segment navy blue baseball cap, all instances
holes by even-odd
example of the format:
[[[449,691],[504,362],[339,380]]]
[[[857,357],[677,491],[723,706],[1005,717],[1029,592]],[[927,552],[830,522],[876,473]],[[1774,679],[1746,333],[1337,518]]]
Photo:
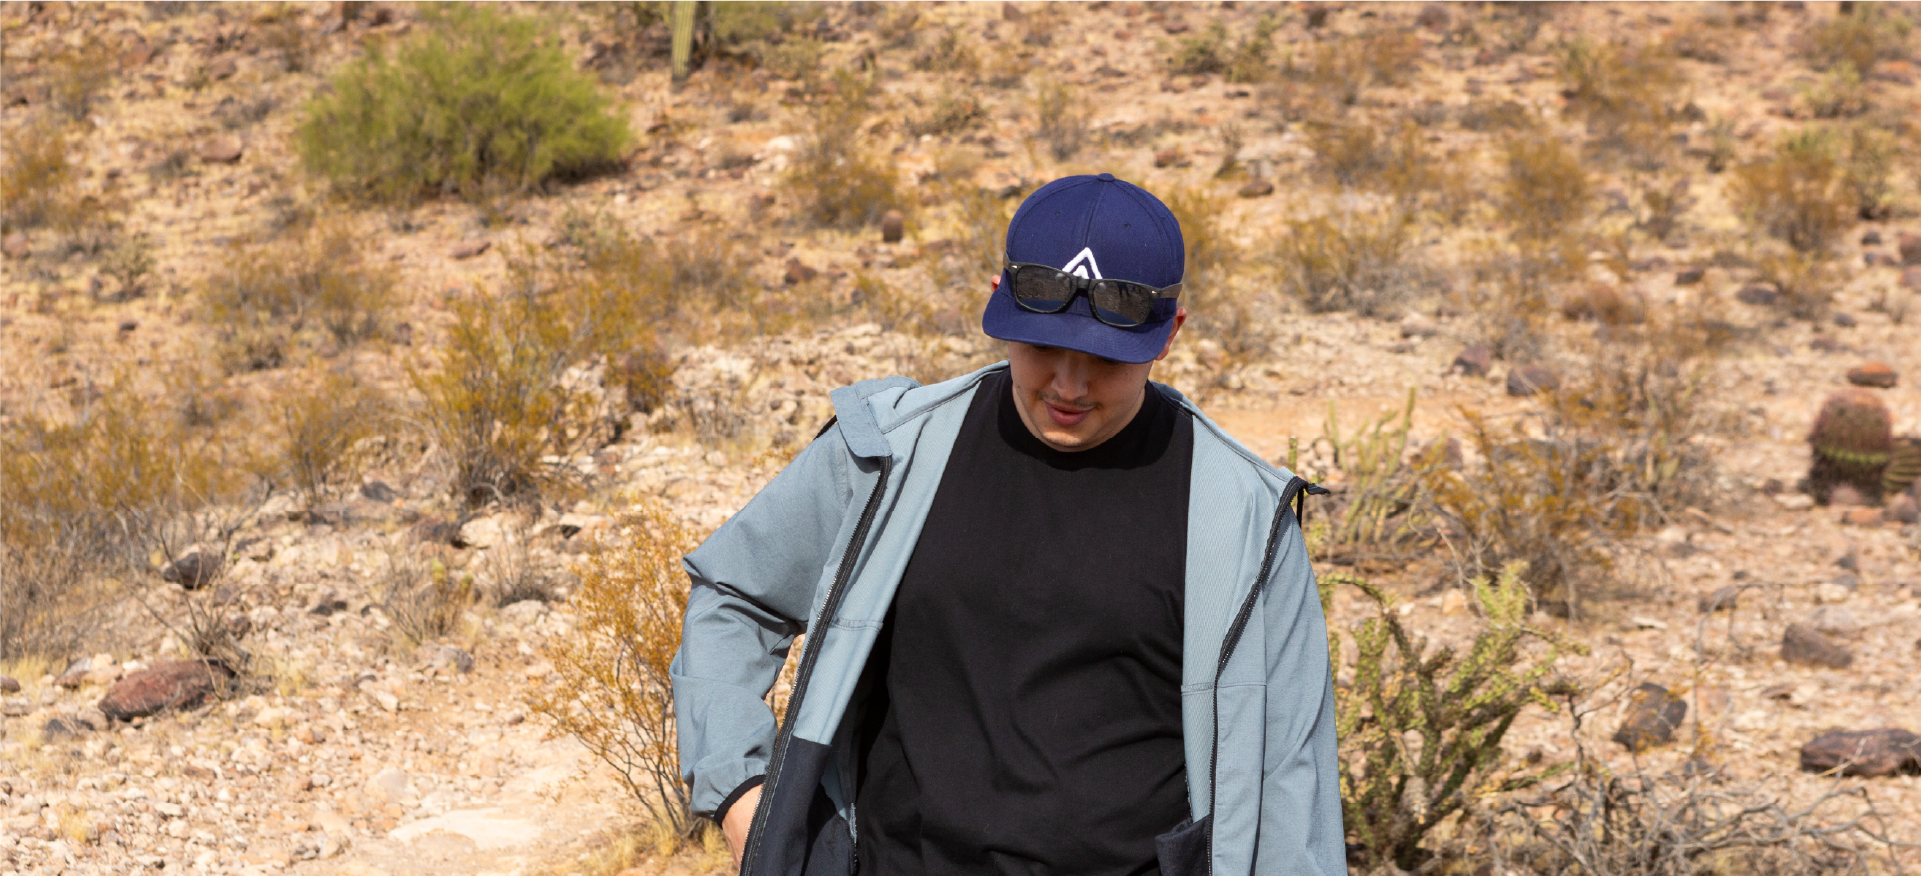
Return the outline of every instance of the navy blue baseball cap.
[[[1008,261],[1054,266],[1082,277],[1131,281],[1162,288],[1182,281],[1185,262],[1184,243],[1177,220],[1165,204],[1145,190],[1106,173],[1065,177],[1045,185],[1024,200],[1009,224],[1005,248]],[[1172,329],[1178,300],[1157,300],[1146,323],[1132,328],[1117,328],[1096,320],[1086,295],[1076,297],[1067,310],[1049,315],[1024,310],[1012,297],[1010,279],[1004,269],[998,290],[992,295],[983,315],[983,332],[996,339],[1075,350],[1121,362],[1140,363],[1151,361],[1161,352]]]

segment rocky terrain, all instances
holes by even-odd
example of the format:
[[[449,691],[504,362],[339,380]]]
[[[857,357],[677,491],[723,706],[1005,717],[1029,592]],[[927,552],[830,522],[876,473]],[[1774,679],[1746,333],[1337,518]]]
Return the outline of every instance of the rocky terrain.
[[[1679,437],[1712,461],[1707,493],[1622,539],[1621,592],[1573,620],[1538,611],[1532,619],[1589,646],[1560,665],[1591,688],[1578,736],[1564,714],[1528,713],[1508,738],[1515,756],[1546,763],[1574,758],[1577,739],[1612,768],[1678,773],[1701,764],[1794,802],[1815,799],[1838,779],[1803,770],[1804,746],[1828,730],[1921,729],[1921,532],[1912,498],[1818,500],[1798,486],[1811,470],[1810,430],[1830,393],[1858,385],[1885,405],[1896,433],[1920,434],[1921,166],[1915,37],[1855,75],[1846,111],[1828,112],[1834,73],[1811,62],[1808,34],[1846,14],[1833,3],[1531,6],[1087,3],[1083,4],[823,4],[780,37],[705,60],[680,87],[669,84],[665,28],[584,5],[513,10],[547,18],[570,59],[596,74],[637,136],[618,170],[511,196],[377,207],[337,197],[300,163],[293,140],[304,102],[369,46],[423,27],[409,5],[8,4],[1,10],[7,152],[48,119],[63,118],[72,199],[100,217],[64,226],[8,219],[0,296],[0,422],[79,421],[110,393],[134,393],[171,412],[209,398],[233,410],[230,433],[267,432],[281,400],[312,391],[311,374],[349,374],[419,411],[415,372],[446,346],[461,303],[508,287],[520,252],[562,250],[585,217],[654,242],[725,240],[756,301],[688,319],[662,342],[670,375],[656,405],[606,414],[605,439],[551,461],[579,473],[577,489],[534,502],[469,504],[452,493],[453,465],[405,413],[346,488],[311,506],[286,492],[223,511],[234,524],[209,588],[183,557],[159,557],[118,586],[96,629],[69,651],[8,653],[0,686],[0,873],[708,873],[729,869],[716,845],[659,843],[605,766],[528,706],[555,670],[544,649],[576,630],[572,567],[624,513],[656,499],[703,533],[736,512],[830,414],[833,387],[889,373],[939,380],[1000,358],[974,321],[985,284],[979,229],[1048,178],[1103,169],[1219,213],[1209,276],[1223,293],[1195,298],[1193,327],[1156,371],[1258,453],[1341,487],[1357,482],[1324,440],[1330,405],[1348,434],[1415,398],[1409,452],[1466,433],[1470,414],[1520,420],[1543,404],[1533,385],[1576,379],[1625,343],[1571,304],[1599,286],[1661,318],[1705,320],[1726,339],[1697,357],[1710,429]],[[1500,202],[1506,137],[1600,141],[1606,124],[1579,117],[1564,48],[1580,38],[1668,46],[1676,78],[1659,167],[1594,156],[1582,270],[1557,279],[1533,344],[1490,348],[1490,327],[1513,302],[1477,294],[1477,254],[1509,238]],[[207,304],[232,254],[317,219],[351,228],[365,243],[357,258],[392,270],[397,299],[378,338],[353,345],[292,337],[279,365],[235,368],[221,358],[232,329]],[[1389,210],[1389,198],[1330,172],[1325,115],[1410,134],[1464,177],[1418,196],[1470,206],[1424,213],[1381,308],[1304,305],[1280,243],[1314,216]],[[1812,315],[1789,313],[1725,168],[1762,160],[1785,134],[1826,125],[1884,129],[1893,140],[1883,205],[1848,217],[1823,251],[1829,301]],[[879,94],[860,133],[900,183],[903,232],[808,221],[790,172],[830,83],[807,68],[874,72]],[[1332,557],[1401,595],[1400,616],[1437,641],[1462,641],[1479,624],[1443,545],[1389,560]],[[432,641],[412,641],[396,623],[391,582],[409,562],[470,575],[483,593]],[[1905,841],[1921,841],[1921,750],[1903,763],[1894,737],[1887,775],[1854,778]],[[1412,41],[1344,99],[1308,70],[1323,49],[1383,54],[1382,33]],[[204,615],[238,636],[254,667],[239,677],[191,661],[193,619]],[[1648,682],[1688,704],[1644,746],[1608,740],[1647,701]],[[1662,235],[1648,232],[1648,193],[1681,182],[1682,203]],[[1363,617],[1363,602],[1345,593],[1333,603],[1337,628]],[[606,363],[584,362],[575,377],[612,387]],[[960,124],[933,118],[972,97]],[[1912,6],[1888,5],[1887,15],[1921,24]],[[1222,63],[1191,59],[1208,38]],[[1075,126],[1071,150],[1049,114]],[[1503,129],[1502,112],[1537,120]]]

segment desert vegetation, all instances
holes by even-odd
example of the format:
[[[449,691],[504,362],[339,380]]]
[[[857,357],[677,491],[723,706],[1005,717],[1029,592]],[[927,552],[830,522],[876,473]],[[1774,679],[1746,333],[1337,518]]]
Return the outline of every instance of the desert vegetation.
[[[833,387],[894,372],[934,382],[1001,358],[978,324],[1014,205],[1050,178],[1106,170],[1160,194],[1184,228],[1188,329],[1156,372],[1260,455],[1332,487],[1307,513],[1336,662],[1344,804],[1354,871],[1645,874],[1887,872],[1915,866],[1916,761],[1893,732],[1921,732],[1912,662],[1921,614],[1921,419],[1911,316],[1921,288],[1921,18],[1894,4],[657,4],[379,4],[10,4],[0,11],[0,549],[0,873],[374,869],[398,874],[491,867],[506,853],[552,873],[718,873],[728,859],[679,786],[666,670],[685,593],[677,558],[765,484],[830,416]]]

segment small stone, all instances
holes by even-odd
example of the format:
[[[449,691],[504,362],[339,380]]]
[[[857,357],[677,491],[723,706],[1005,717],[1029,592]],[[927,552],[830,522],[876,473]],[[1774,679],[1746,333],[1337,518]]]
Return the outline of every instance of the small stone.
[[[0,693],[17,693],[21,690],[21,686],[18,681],[10,676],[0,675]]]
[[[33,713],[35,706],[33,702],[24,698],[10,698],[5,700],[0,700],[0,716],[11,717],[23,717]]]
[[[1402,337],[1410,339],[1431,337],[1439,333],[1439,326],[1432,320],[1419,314],[1407,314],[1400,323],[1400,332]]]
[[[1835,636],[1849,637],[1857,634],[1864,628],[1862,623],[1849,609],[1836,605],[1825,605],[1818,608],[1809,616],[1808,624],[1824,634]]]
[[[1435,33],[1439,33],[1445,31],[1451,22],[1451,13],[1445,5],[1438,3],[1430,3],[1423,5],[1415,21],[1417,26]]]
[[[1838,327],[1847,328],[1855,327],[1858,323],[1858,319],[1851,314],[1844,312],[1837,312],[1832,317],[1832,323]]]
[[[24,258],[31,254],[30,240],[24,232],[16,231],[6,234],[0,241],[0,251],[6,256],[12,258]]]
[[[1913,495],[1904,493],[1890,501],[1883,511],[1885,518],[1904,524],[1912,524],[1921,522],[1921,505]]]
[[[1882,509],[1865,507],[1852,507],[1847,509],[1842,513],[1841,522],[1846,525],[1865,527],[1880,527],[1884,522]]]
[[[1859,241],[1862,246],[1877,246],[1882,244],[1883,240],[1879,230],[1871,229],[1864,232]]]
[[[409,806],[418,801],[418,793],[406,772],[397,767],[390,766],[376,773],[367,783],[365,794],[403,806]]]
[[[788,285],[795,285],[807,282],[818,276],[818,270],[801,262],[798,258],[790,258],[785,267],[784,282]]]
[[[1629,694],[1629,712],[1611,739],[1635,752],[1672,742],[1674,730],[1684,721],[1687,710],[1687,702],[1672,695],[1667,689],[1658,684],[1643,683]]]
[[[1830,489],[1829,504],[1836,507],[1863,506],[1867,504],[1867,499],[1857,488],[1848,484],[1840,484]]]
[[[1182,151],[1176,148],[1171,148],[1156,152],[1154,156],[1154,167],[1159,168],[1166,168],[1181,163],[1184,157]]]
[[[1242,198],[1256,198],[1271,195],[1276,190],[1274,185],[1270,180],[1257,178],[1249,181],[1238,190],[1238,196]]]
[[[1738,599],[1743,588],[1737,585],[1731,585],[1717,589],[1712,593],[1699,599],[1697,604],[1701,613],[1706,614],[1718,611],[1733,611],[1737,606]]]
[[[244,147],[238,138],[231,136],[215,136],[201,143],[197,151],[199,159],[205,163],[233,163],[238,161],[244,153]]]
[[[361,486],[359,492],[361,496],[370,500],[383,503],[390,503],[398,499],[400,495],[396,489],[382,481],[373,480],[365,483]]]
[[[1909,267],[1904,270],[1901,277],[1900,284],[1905,288],[1912,290],[1921,290],[1921,267]]]
[[[369,682],[363,682],[359,687],[362,693],[383,710],[393,714],[399,711],[399,702],[397,697],[389,691],[374,686]]]
[[[1921,265],[1921,236],[1906,232],[1902,232],[1899,236],[1898,249],[1902,264],[1912,266]]]
[[[1459,616],[1467,614],[1467,603],[1465,595],[1459,588],[1448,589],[1442,596],[1441,605],[1441,614],[1445,617]]]
[[[1516,397],[1526,397],[1541,391],[1551,391],[1559,389],[1561,382],[1559,372],[1551,367],[1543,365],[1529,365],[1511,369],[1508,373],[1506,380],[1506,390],[1508,395]]]
[[[464,546],[459,544],[461,527],[460,523],[429,515],[416,523],[411,531],[412,538],[423,543]]]
[[[233,677],[233,673],[218,662],[205,660],[189,661],[166,661],[132,673],[113,685],[98,705],[99,710],[110,719],[123,721],[152,715],[172,708],[193,708]]]
[[[81,657],[71,662],[53,682],[55,686],[70,690],[78,689],[84,682],[86,674],[93,668],[93,660],[89,657]]]
[[[1803,771],[1825,773],[1839,769],[1842,776],[1882,777],[1900,774],[1921,774],[1921,737],[1900,728],[1881,728],[1876,730],[1854,731],[1831,730],[1805,744],[1800,751],[1800,766]]]
[[[1487,375],[1492,363],[1492,352],[1487,346],[1473,345],[1463,349],[1453,360],[1452,368],[1469,377],[1480,377]]]
[[[1698,284],[1704,279],[1706,268],[1698,266],[1684,268],[1677,272],[1674,282],[1678,286],[1682,286]]]
[[[207,75],[214,80],[226,80],[237,74],[237,63],[232,56],[223,56],[210,63],[206,69]]]
[[[1889,364],[1879,361],[1871,361],[1850,369],[1846,373],[1846,378],[1851,385],[1885,389],[1896,387],[1898,380],[1898,374]]]
[[[484,239],[469,239],[454,246],[449,252],[450,259],[459,260],[466,260],[482,255],[490,249],[492,241]]]
[[[1777,288],[1771,285],[1757,284],[1751,284],[1742,287],[1736,294],[1736,298],[1743,303],[1758,306],[1771,306],[1779,302],[1780,294]]]
[[[882,215],[880,223],[883,243],[897,243],[904,237],[904,215],[898,210],[888,210]]]
[[[1835,642],[1811,626],[1797,623],[1787,626],[1782,640],[1781,655],[1784,660],[1791,663],[1840,669],[1850,667],[1854,658],[1850,650]]]
[[[191,591],[201,589],[215,581],[221,571],[222,563],[219,557],[200,552],[193,552],[177,559],[163,568],[161,574],[162,579],[170,583],[179,584],[183,589]]]
[[[507,525],[503,515],[493,515],[468,521],[459,528],[459,541],[471,548],[487,548],[499,544],[506,539]]]
[[[118,333],[125,334],[130,333],[138,329],[140,325],[138,321],[129,319],[121,321],[117,327]]]

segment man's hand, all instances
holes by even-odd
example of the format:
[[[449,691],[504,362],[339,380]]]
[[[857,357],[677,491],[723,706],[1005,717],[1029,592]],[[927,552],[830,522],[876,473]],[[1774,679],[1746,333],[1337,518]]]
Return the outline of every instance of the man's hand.
[[[736,871],[740,868],[745,846],[758,802],[762,792],[762,787],[756,786],[741,795],[732,805],[728,807],[721,826],[732,855]]]

